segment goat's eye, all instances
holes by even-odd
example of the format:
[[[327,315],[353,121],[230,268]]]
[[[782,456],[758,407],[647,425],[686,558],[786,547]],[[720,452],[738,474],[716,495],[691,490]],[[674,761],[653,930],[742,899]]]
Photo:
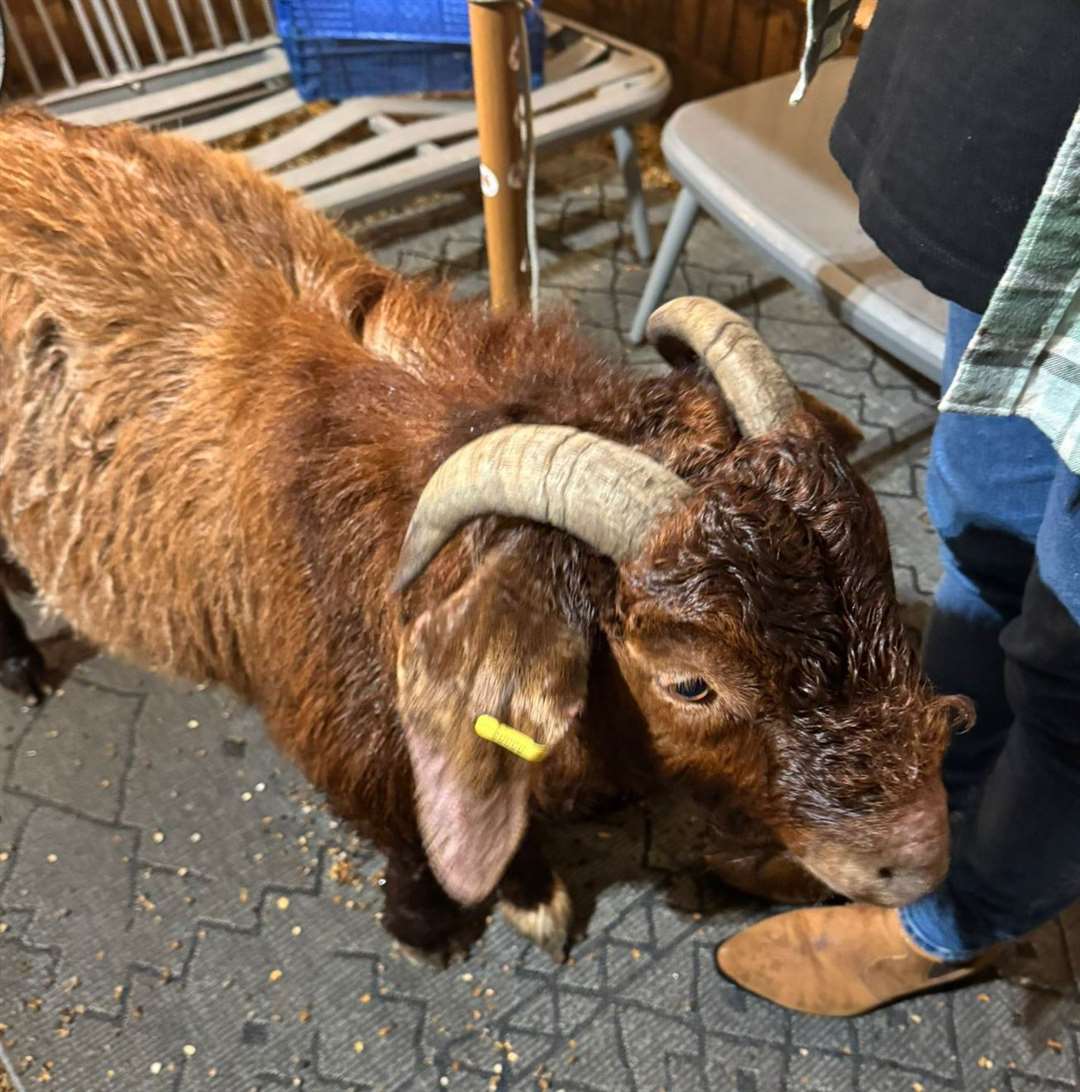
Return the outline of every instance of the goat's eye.
[[[681,680],[671,685],[670,690],[680,698],[689,702],[701,702],[707,699],[712,692],[705,680],[699,677]]]

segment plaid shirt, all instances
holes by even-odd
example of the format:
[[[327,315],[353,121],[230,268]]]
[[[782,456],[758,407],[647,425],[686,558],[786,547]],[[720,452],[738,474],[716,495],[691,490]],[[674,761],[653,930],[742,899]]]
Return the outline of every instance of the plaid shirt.
[[[1072,472],[1080,475],[1080,112],[1079,108],[1004,276],[994,292],[978,330],[960,362],[958,372],[938,407],[943,411],[1029,418],[1051,441],[1059,455]],[[852,25],[859,0],[807,0],[807,30],[798,83],[790,102],[800,101],[821,62],[839,51]]]

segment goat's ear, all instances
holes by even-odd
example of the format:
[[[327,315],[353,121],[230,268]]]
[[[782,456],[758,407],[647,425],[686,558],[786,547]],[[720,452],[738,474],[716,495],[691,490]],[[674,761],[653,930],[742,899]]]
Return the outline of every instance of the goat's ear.
[[[799,394],[804,409],[813,415],[824,427],[841,452],[845,457],[851,455],[863,441],[864,436],[860,429],[845,415],[804,390],[799,389]]]
[[[466,905],[484,900],[498,884],[527,827],[531,779],[538,766],[475,733],[476,718],[487,714],[550,749],[559,742],[585,704],[589,642],[563,620],[536,579],[501,559],[485,562],[461,589],[408,625],[398,655],[398,706],[412,764],[418,824],[432,870],[450,897]]]

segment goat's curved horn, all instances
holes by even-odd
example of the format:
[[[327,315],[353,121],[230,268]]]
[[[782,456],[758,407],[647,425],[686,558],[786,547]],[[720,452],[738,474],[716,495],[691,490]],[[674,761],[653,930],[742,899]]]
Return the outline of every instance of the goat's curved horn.
[[[468,520],[489,513],[528,519],[563,529],[618,562],[638,553],[655,519],[686,501],[693,490],[681,478],[649,457],[630,448],[571,427],[548,425],[511,425],[482,436],[455,452],[441,464],[424,488],[407,530],[392,588],[400,592],[419,575],[453,534]]]
[[[800,404],[797,392],[791,381],[751,324],[741,316],[718,302],[699,297],[682,297],[668,302],[653,312],[647,324],[647,338],[673,365],[685,365],[689,353],[705,363],[716,380],[745,438],[775,430]]]

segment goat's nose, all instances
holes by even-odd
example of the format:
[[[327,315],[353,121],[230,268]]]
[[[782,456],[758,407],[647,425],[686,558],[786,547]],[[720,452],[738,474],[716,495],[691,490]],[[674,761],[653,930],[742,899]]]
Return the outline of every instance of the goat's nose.
[[[947,813],[943,795],[934,794],[928,799],[923,799],[897,816],[892,826],[893,833],[887,844],[881,849],[876,878],[880,886],[881,895],[891,903],[908,902],[936,888],[945,878],[949,861],[949,834]]]
[[[948,818],[943,788],[939,785],[927,788],[907,804],[896,808],[871,825],[864,821],[852,826],[847,835],[835,828],[810,840],[798,853],[799,859],[810,872],[838,892],[855,900],[890,906],[900,906],[926,895],[941,884],[948,869],[949,851]]]
[[[880,885],[881,895],[891,904],[903,904],[930,892],[940,885],[945,878],[949,863],[948,840],[946,836],[885,855],[877,870],[877,879]]]

